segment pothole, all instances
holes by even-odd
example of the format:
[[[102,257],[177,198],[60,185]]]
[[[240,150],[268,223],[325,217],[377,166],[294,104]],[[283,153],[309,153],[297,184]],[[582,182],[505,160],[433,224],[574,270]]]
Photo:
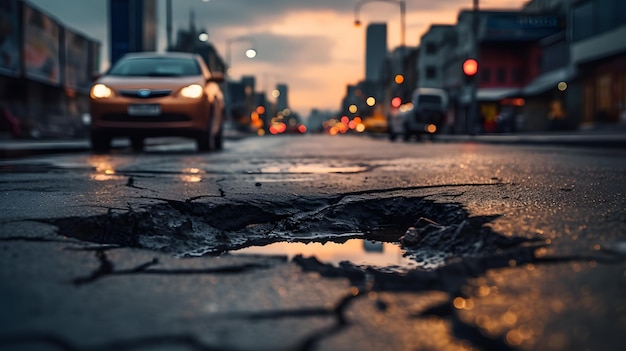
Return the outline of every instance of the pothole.
[[[405,269],[436,269],[457,258],[486,256],[501,252],[530,240],[524,238],[508,237],[493,232],[486,224],[497,217],[469,217],[465,209],[457,204],[443,204],[421,198],[408,197],[369,198],[368,197],[338,197],[325,199],[300,197],[281,202],[212,203],[184,202],[171,200],[135,209],[124,210],[111,210],[108,214],[90,217],[73,217],[42,221],[58,226],[59,234],[91,242],[149,249],[181,256],[221,255],[225,252],[314,256],[323,261],[329,254],[328,263],[336,265],[348,260],[353,266],[369,266]]]

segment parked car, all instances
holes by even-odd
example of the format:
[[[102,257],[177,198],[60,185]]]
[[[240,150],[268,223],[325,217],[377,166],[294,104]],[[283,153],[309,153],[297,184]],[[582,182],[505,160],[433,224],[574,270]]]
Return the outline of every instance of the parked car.
[[[391,117],[389,123],[389,138],[394,141],[397,136],[402,136],[405,141],[409,140],[412,136],[416,136],[419,140],[424,135],[428,135],[432,136],[441,131],[446,121],[446,114],[448,103],[448,95],[444,90],[433,88],[419,88],[414,91],[412,99],[412,108],[397,114]]]
[[[144,52],[127,54],[121,58],[104,74],[95,81],[90,92],[90,108],[91,118],[90,137],[93,150],[97,152],[106,152],[110,150],[112,137],[129,137],[134,151],[143,150],[145,139],[151,137],[176,136],[195,138],[199,151],[221,149],[223,145],[224,97],[220,84],[225,78],[222,72],[211,72],[199,55],[190,53],[164,53]]]

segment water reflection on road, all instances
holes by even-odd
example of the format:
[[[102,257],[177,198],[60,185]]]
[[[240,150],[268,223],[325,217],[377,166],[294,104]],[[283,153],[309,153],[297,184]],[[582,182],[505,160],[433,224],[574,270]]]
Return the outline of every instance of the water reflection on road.
[[[280,242],[271,244],[264,246],[256,246],[244,248],[230,253],[239,254],[284,255],[291,259],[297,255],[301,255],[305,257],[315,256],[321,262],[338,266],[341,261],[348,261],[356,265],[362,265],[380,267],[397,267],[407,269],[416,268],[416,261],[404,256],[405,251],[397,244],[360,239],[350,239],[343,243],[328,242],[324,243],[313,242],[309,243],[293,242]]]

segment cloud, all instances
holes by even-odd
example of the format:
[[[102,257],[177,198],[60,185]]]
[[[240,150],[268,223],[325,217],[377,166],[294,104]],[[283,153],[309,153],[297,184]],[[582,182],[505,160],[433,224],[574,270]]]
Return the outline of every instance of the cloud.
[[[206,24],[211,27],[228,26],[235,24],[244,24],[254,26],[263,23],[278,20],[290,12],[307,12],[325,10],[331,10],[339,13],[352,12],[355,2],[346,0],[213,0],[205,3],[197,1],[174,0],[173,5],[173,12],[177,21],[186,21],[189,17],[189,12],[193,11],[200,25]]]
[[[256,59],[262,62],[270,62],[277,65],[281,65],[285,63],[297,63],[301,65],[318,64],[323,65],[331,63],[332,59],[330,53],[334,43],[328,37],[308,35],[295,37],[280,34],[266,33],[256,33],[255,40],[258,45],[258,55]]]

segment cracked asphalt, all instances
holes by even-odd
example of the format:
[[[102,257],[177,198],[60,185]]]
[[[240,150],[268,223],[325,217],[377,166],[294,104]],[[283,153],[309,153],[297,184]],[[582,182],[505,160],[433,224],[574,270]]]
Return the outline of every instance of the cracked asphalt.
[[[626,149],[539,145],[487,145],[472,143],[396,143],[362,137],[297,136],[229,141],[221,153],[198,154],[187,145],[154,145],[141,154],[119,149],[110,155],[73,154],[0,160],[0,350],[531,350],[621,350],[626,329]],[[335,266],[316,256],[241,254],[237,249],[283,242],[342,242],[357,238],[400,245],[405,255],[416,262],[415,269],[371,266],[346,260]]]

